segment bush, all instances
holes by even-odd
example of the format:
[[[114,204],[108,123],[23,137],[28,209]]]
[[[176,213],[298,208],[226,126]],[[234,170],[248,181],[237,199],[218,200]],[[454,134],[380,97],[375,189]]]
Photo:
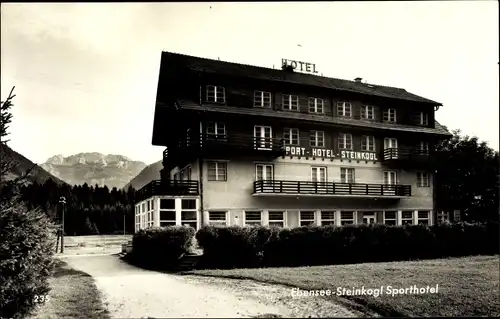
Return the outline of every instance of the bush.
[[[183,254],[191,252],[193,245],[193,241],[195,234],[195,229],[191,227],[181,226],[168,226],[170,227],[153,228],[143,229],[134,234],[132,241],[133,249],[132,247],[131,261],[146,268],[157,269],[167,269],[175,266]]]
[[[55,246],[54,226],[43,212],[36,210],[28,210],[24,204],[15,202],[2,202],[0,208],[0,317],[17,318],[25,317],[36,307],[35,296],[45,296],[49,291],[48,278],[52,275],[53,268],[52,254],[54,254]]]
[[[202,262],[198,265],[202,268],[244,268],[278,266],[287,267],[404,260],[437,258],[483,254],[495,254],[499,252],[498,238],[499,234],[498,223],[479,223],[473,224],[458,223],[431,226],[419,225],[390,226],[386,225],[348,225],[343,227],[327,226],[312,226],[289,229],[258,227],[222,227],[206,226],[199,230],[196,235],[199,245],[204,251]]]

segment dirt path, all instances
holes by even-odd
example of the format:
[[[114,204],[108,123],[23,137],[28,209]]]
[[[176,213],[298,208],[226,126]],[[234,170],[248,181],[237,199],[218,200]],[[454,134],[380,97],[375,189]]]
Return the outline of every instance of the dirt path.
[[[235,285],[234,279],[230,285],[227,279],[209,278],[165,274],[136,268],[120,260],[117,256],[108,255],[106,256],[88,256],[64,258],[68,265],[91,275],[95,278],[97,288],[101,291],[104,297],[104,302],[113,318],[175,317],[179,318],[186,317],[230,317],[234,318],[255,317],[334,317],[338,316],[347,317],[355,317],[359,315],[338,305],[331,304],[323,299],[292,297],[289,288],[261,284],[248,281],[240,281]]]

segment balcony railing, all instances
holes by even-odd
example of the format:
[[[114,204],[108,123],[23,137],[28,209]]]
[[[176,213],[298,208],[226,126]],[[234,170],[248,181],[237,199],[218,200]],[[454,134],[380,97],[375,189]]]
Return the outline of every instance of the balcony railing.
[[[352,195],[373,197],[382,196],[391,196],[398,197],[411,196],[411,185],[395,185],[373,184],[349,183],[320,182],[304,181],[293,181],[271,180],[254,181],[254,194],[287,194],[292,195],[296,194],[327,195],[350,196]]]
[[[198,181],[184,180],[154,180],[149,183],[137,191],[136,196],[136,201],[141,201],[153,196],[164,195],[199,195],[198,185]]]
[[[419,148],[406,147],[400,148],[390,148],[384,149],[383,154],[383,160],[386,161],[396,160],[413,161],[426,161],[430,160],[431,151],[427,150],[423,150]]]
[[[229,150],[235,154],[247,151],[262,151],[277,155],[284,155],[285,151],[284,141],[282,138],[260,137],[255,137],[249,134],[228,134],[224,135],[206,134],[198,134],[196,135],[188,135],[186,138],[176,142],[169,148],[165,149],[163,156],[166,158],[174,153],[181,154],[190,150],[201,149],[219,153],[225,150]]]

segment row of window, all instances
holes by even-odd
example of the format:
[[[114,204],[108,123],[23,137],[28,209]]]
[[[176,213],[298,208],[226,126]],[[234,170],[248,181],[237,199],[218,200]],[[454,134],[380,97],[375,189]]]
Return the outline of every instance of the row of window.
[[[154,226],[154,205],[155,201],[151,199],[135,207],[135,225],[136,231],[143,228]],[[176,210],[175,199],[160,199],[159,208],[159,221],[160,227],[171,226],[176,225]],[[179,208],[181,213],[181,225],[188,225],[197,228],[197,214],[196,199],[181,199],[181,204]]]
[[[259,226],[264,225],[280,227],[286,227],[286,211],[268,211],[268,223],[264,224],[263,211],[244,211],[244,226]],[[299,211],[299,226],[320,225],[337,225],[335,211],[320,211],[319,220],[316,220],[316,215],[315,211]],[[430,211],[417,211],[416,216],[413,211],[401,211],[401,225],[412,224],[424,224],[428,225],[430,222]],[[216,225],[223,226],[228,225],[228,213],[225,211],[210,211],[208,214],[208,221],[209,225]],[[339,225],[355,224],[356,220],[355,211],[341,211]],[[377,212],[361,212],[361,218],[357,223],[370,224],[377,223]],[[397,225],[397,211],[384,211],[382,224]]]
[[[227,162],[215,161],[207,162],[207,173],[208,181],[227,181]],[[268,180],[274,180],[274,164],[255,164],[255,181]],[[311,166],[311,181],[316,182],[327,182],[327,167],[321,166]],[[346,168],[340,167],[340,183],[355,183],[355,168]],[[397,175],[396,171],[383,171],[383,183],[386,185],[397,185]],[[417,172],[417,187],[430,187],[430,177],[428,173],[424,172]]]
[[[208,85],[206,88],[206,101],[212,103],[225,103],[225,89],[221,86]],[[271,92],[261,91],[255,90],[253,99],[254,107],[270,108],[272,105],[272,96]],[[297,95],[287,94],[283,94],[282,99],[282,109],[290,111],[299,111],[299,98]],[[322,114],[325,112],[324,107],[324,101],[322,98],[312,97],[308,97],[308,109],[310,113]],[[353,118],[352,103],[347,101],[339,101],[337,104],[337,115],[346,118]],[[375,120],[375,107],[371,105],[363,105],[361,109],[361,119],[370,120]],[[396,109],[392,108],[388,108],[383,114],[383,122],[396,123]],[[428,125],[428,114],[424,112],[420,112],[418,115],[418,123],[425,126]]]
[[[217,122],[207,122],[205,131],[208,138],[224,139],[227,138],[227,132],[225,123]],[[285,128],[283,131],[283,137],[285,145],[296,146],[300,146],[300,132],[298,128]],[[312,147],[325,147],[325,131],[311,130],[309,133],[309,145]],[[350,133],[338,133],[338,148],[344,150],[353,150],[353,135]],[[268,126],[254,126],[254,137],[266,140],[271,140],[273,136],[272,127]],[[360,147],[362,151],[375,151],[375,137],[372,136],[365,135],[361,137]],[[384,149],[398,147],[397,139],[393,138],[384,138]],[[425,141],[421,141],[418,145],[419,149],[423,151],[429,151],[429,144]]]

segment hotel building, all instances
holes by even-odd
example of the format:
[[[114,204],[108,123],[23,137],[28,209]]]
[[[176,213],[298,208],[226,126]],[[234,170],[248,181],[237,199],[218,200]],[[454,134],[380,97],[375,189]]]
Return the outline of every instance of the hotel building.
[[[285,61],[280,70],[162,52],[151,144],[165,147],[161,180],[151,182],[139,191],[139,201],[136,205],[136,230],[150,226],[191,225],[198,229],[203,225],[265,225],[287,227],[310,225],[380,223],[395,225],[424,223],[432,225],[437,219],[433,210],[433,145],[452,135],[434,119],[441,104],[398,88],[365,83],[359,77],[352,81],[325,77],[314,74],[316,66],[296,61]]]

